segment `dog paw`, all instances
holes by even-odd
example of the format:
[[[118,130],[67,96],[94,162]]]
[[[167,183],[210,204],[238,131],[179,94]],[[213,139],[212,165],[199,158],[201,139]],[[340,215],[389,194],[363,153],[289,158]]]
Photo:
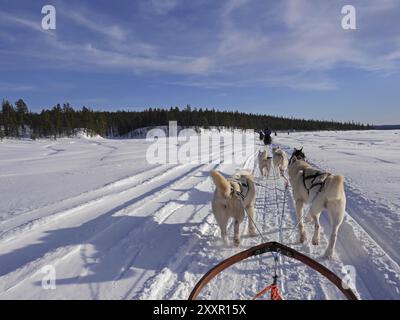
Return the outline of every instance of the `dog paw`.
[[[329,260],[334,260],[335,258],[335,256],[332,250],[328,250],[324,253],[323,258]]]
[[[249,230],[248,234],[249,234],[250,237],[256,237],[257,235],[256,231],[254,230]]]
[[[307,237],[305,233],[302,233],[300,236],[300,243],[303,243],[307,241]]]
[[[316,246],[318,246],[320,242],[321,241],[317,238],[313,238],[312,240],[312,244]]]
[[[233,243],[235,247],[239,247],[240,245],[240,239],[235,239],[234,238]]]

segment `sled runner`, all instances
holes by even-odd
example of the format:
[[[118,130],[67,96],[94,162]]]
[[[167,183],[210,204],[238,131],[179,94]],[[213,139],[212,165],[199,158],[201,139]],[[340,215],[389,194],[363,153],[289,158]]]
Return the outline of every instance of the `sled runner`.
[[[266,242],[239,253],[221,262],[206,273],[196,285],[189,296],[189,300],[193,300],[197,299],[203,288],[214,278],[223,271],[233,265],[248,258],[270,252],[284,255],[285,256],[299,261],[321,274],[337,287],[344,295],[349,300],[358,300],[358,298],[350,288],[344,288],[341,279],[331,271],[321,264],[307,256],[291,248],[276,242]],[[270,291],[272,301],[273,300],[282,300],[277,284],[277,276],[275,274],[273,283],[257,294],[254,298],[258,298]]]

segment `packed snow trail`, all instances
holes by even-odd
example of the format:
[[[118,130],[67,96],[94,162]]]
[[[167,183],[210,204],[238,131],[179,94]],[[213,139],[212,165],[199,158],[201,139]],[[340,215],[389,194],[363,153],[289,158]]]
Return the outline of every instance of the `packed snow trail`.
[[[210,268],[228,257],[261,242],[261,238],[243,235],[240,248],[224,247],[210,205],[214,187],[209,175],[209,170],[216,169],[228,175],[240,168],[252,169],[258,182],[266,187],[257,186],[256,219],[266,241],[277,241],[283,198],[282,191],[275,192],[275,182],[280,190],[284,190],[284,181],[260,177],[256,162],[258,150],[261,146],[239,166],[225,163],[157,165],[149,165],[144,157],[149,143],[144,140],[62,139],[56,142],[6,141],[0,145],[0,194],[0,299],[186,299],[196,283]],[[297,230],[288,238],[297,222],[291,192],[287,195],[283,228],[283,243],[319,261],[341,277],[343,266],[354,266],[356,273],[356,292],[363,299],[399,299],[400,275],[398,241],[400,233],[399,208],[399,173],[395,170],[400,148],[397,131],[383,132],[367,132],[319,133],[300,133],[275,137],[273,142],[280,145],[289,153],[293,147],[304,146],[306,155],[314,166],[346,175],[347,216],[339,233],[335,261],[321,259],[330,231],[328,218],[322,213],[321,243],[317,248],[309,243],[299,244]],[[221,274],[204,289],[201,298],[212,299],[250,299],[272,281],[272,255],[264,254],[235,265]],[[344,299],[343,295],[326,279],[299,262],[284,257],[280,266],[280,283],[285,299]],[[43,266],[52,265],[56,271],[56,290],[42,289]],[[234,145],[227,143],[224,147],[226,152],[234,152]],[[314,226],[306,224],[309,240]],[[379,146],[378,152],[371,152],[370,147]],[[240,226],[244,231],[247,221]]]
[[[181,228],[186,224],[168,224],[168,218],[184,205],[193,189],[202,182],[204,175],[216,165],[199,165],[179,165],[145,181],[136,180],[136,184],[116,193],[108,194],[70,210],[58,212],[26,224],[6,233],[4,245],[0,250],[0,258],[8,263],[1,264],[0,273],[3,277],[3,290],[6,296],[11,292],[15,298],[21,297],[18,288],[22,288],[29,297],[37,297],[37,291],[43,291],[39,282],[32,282],[32,278],[42,276],[36,272],[46,265],[54,265],[57,271],[57,284],[59,288],[66,284],[66,290],[60,290],[60,298],[67,297],[73,298],[77,292],[91,298],[123,298],[123,296],[115,296],[110,288],[101,289],[103,282],[107,282],[107,286],[118,280],[120,285],[127,276],[134,284],[136,280],[129,277],[138,259],[140,266],[154,267],[163,263],[162,254],[166,254],[165,260],[172,254],[167,249],[173,252],[181,237],[169,239],[176,243],[170,244],[161,238],[174,229],[178,236]],[[166,249],[154,257],[159,261],[152,261],[152,255],[158,242],[163,243]],[[154,270],[139,272],[137,282],[144,281],[146,272],[151,276]],[[57,297],[57,292],[48,292],[51,298]],[[13,249],[9,250],[7,244],[12,242]],[[30,289],[26,292],[25,281]],[[104,297],[103,294],[112,294]]]

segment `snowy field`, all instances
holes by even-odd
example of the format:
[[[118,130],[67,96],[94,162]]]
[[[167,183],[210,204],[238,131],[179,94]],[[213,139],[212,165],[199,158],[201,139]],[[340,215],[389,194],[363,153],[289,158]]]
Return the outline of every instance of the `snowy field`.
[[[53,141],[24,141],[6,140],[0,143],[0,299],[187,299],[192,288],[205,272],[222,260],[236,253],[259,243],[262,239],[243,236],[241,248],[223,247],[210,204],[214,188],[209,175],[210,170],[217,169],[226,174],[233,174],[239,166],[228,164],[199,164],[149,165],[145,158],[146,150],[150,143],[143,140],[116,140],[76,138]],[[302,145],[309,162],[322,169],[346,176],[347,216],[339,232],[335,260],[325,260],[321,257],[327,243],[328,219],[322,214],[321,244],[318,248],[309,243],[299,244],[297,232],[290,238],[291,230],[296,223],[293,201],[289,193],[284,222],[284,243],[314,258],[342,277],[342,266],[354,266],[356,273],[356,290],[361,299],[400,299],[400,141],[400,131],[326,132],[281,134],[273,141],[288,151]],[[204,290],[201,298],[230,299],[249,299],[271,282],[272,258],[266,254],[235,265],[212,281]],[[283,259],[280,269],[280,282],[285,299],[343,299],[342,294],[320,275],[295,260]],[[278,225],[276,201],[282,203],[283,193],[274,193],[275,179],[260,179],[256,162],[256,152],[263,146],[257,145],[255,152],[244,161],[241,167],[254,170],[257,181],[267,186],[257,188],[257,223],[267,241],[278,240]],[[42,289],[43,266],[52,265],[56,272],[56,290]],[[310,223],[307,227],[310,242],[312,227]],[[227,144],[224,149],[229,152],[234,146]],[[283,188],[283,181],[277,181],[278,188]]]

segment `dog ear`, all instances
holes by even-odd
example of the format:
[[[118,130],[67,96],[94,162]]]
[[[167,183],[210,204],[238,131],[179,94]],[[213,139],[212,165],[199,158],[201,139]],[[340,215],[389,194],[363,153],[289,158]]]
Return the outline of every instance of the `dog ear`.
[[[303,145],[299,151],[303,151],[303,147],[304,149]]]

